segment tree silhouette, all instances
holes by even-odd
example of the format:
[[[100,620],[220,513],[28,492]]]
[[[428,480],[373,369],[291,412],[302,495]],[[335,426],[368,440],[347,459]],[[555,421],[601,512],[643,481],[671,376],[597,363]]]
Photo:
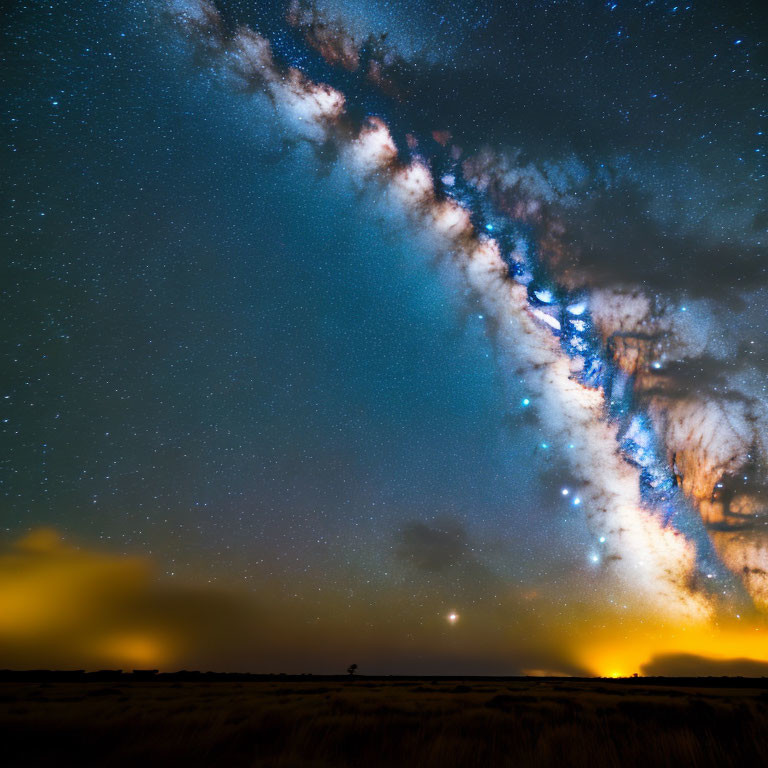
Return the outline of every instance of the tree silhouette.
[[[347,669],[347,671],[350,676],[354,676],[358,668],[358,664],[351,664]]]

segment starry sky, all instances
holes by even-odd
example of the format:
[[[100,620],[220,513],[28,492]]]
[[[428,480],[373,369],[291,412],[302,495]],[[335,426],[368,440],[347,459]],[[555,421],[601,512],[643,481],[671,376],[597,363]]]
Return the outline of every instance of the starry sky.
[[[340,672],[355,661],[363,672],[438,674],[764,672],[768,667],[768,292],[765,254],[765,25],[756,3],[454,2],[447,0],[216,0],[18,2],[2,19],[2,208],[2,516],[0,520],[0,652],[7,666],[141,667]]]

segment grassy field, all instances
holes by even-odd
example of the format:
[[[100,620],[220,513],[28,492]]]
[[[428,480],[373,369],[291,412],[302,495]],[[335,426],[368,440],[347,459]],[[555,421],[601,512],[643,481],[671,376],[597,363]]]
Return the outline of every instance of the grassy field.
[[[429,768],[520,766],[596,767],[603,766],[675,766],[768,766],[768,693],[765,689],[679,688],[605,681],[388,681],[359,679],[351,681],[257,682],[0,683],[1,762],[5,766],[90,766],[249,766],[375,768],[386,766]]]

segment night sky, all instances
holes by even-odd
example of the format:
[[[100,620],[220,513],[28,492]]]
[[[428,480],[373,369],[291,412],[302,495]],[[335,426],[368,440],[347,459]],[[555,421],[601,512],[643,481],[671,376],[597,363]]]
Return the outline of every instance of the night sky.
[[[768,262],[766,258],[766,24],[756,2],[454,2],[435,0],[216,0],[18,2],[2,14],[1,233],[3,306],[0,600],[0,666],[143,667],[338,673],[355,661],[362,672],[618,674],[768,671]]]

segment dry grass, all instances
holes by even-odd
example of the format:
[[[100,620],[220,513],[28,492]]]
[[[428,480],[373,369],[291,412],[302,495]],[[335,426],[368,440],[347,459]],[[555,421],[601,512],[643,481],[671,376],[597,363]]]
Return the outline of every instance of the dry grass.
[[[143,683],[0,683],[0,731],[3,766],[185,766],[257,766],[331,768],[379,768],[383,766],[430,768],[517,766],[599,767],[700,766],[768,766],[768,693],[759,690],[683,689],[601,682],[385,682],[358,680],[349,682]]]

